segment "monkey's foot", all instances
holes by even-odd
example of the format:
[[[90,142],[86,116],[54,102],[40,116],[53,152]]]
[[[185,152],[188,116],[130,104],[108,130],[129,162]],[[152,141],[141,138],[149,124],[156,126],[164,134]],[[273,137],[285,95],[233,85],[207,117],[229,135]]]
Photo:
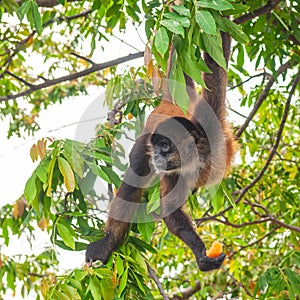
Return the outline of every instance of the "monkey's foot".
[[[110,250],[109,244],[109,236],[106,236],[101,239],[88,245],[86,252],[86,261],[91,267],[92,262],[99,260],[104,264],[106,264],[112,252],[112,250]]]
[[[208,271],[220,268],[226,256],[223,252],[222,254],[215,258],[212,258],[205,256],[200,257],[197,261],[199,268],[202,271]]]

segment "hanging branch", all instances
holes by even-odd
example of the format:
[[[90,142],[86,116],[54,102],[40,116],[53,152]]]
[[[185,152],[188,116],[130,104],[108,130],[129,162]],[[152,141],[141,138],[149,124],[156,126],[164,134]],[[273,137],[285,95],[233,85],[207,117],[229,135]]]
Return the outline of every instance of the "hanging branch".
[[[56,6],[60,4],[58,0],[36,0],[36,1],[38,5],[38,6],[42,7],[46,7],[50,8]],[[75,2],[82,2],[82,0],[67,0],[68,3]],[[23,1],[19,0],[16,1],[18,5],[21,5]]]
[[[235,23],[237,24],[241,24],[257,17],[268,13],[272,11],[280,2],[282,0],[271,0],[264,6],[263,6],[252,12],[250,12],[239,17],[234,20]]]
[[[39,90],[58,84],[67,81],[71,81],[81,77],[83,77],[95,72],[105,69],[112,66],[116,66],[117,65],[134,59],[143,57],[144,53],[143,54],[143,51],[132,54],[130,54],[126,56],[110,61],[104,63],[96,64],[98,63],[93,63],[91,67],[87,69],[77,73],[71,74],[57,78],[52,80],[48,80],[40,84],[35,85],[31,85],[30,88],[22,92],[16,94],[8,95],[0,97],[0,102],[2,101],[6,101],[20,97],[22,97],[28,95],[37,90]]]
[[[159,291],[164,300],[170,300],[169,298],[163,289],[162,285],[155,273],[155,272],[148,263],[146,263],[147,265],[148,273],[150,278],[154,280],[155,284],[156,284]]]

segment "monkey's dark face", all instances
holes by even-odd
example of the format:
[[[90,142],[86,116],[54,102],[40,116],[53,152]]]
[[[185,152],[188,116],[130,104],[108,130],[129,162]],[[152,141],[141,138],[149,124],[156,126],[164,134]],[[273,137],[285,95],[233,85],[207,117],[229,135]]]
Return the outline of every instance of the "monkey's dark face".
[[[151,160],[153,165],[158,172],[165,171],[171,171],[180,168],[181,164],[180,156],[178,150],[174,144],[167,138],[159,134],[153,134],[150,140],[152,156]]]

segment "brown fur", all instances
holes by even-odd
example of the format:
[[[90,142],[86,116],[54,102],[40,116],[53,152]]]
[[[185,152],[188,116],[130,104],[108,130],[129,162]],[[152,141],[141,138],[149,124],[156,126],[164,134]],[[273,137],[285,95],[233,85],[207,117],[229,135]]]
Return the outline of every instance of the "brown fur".
[[[185,114],[170,98],[170,93],[165,91],[165,95],[159,106],[154,109],[147,121],[141,137],[137,140],[130,154],[130,169],[126,172],[124,180],[111,203],[108,220],[106,224],[106,237],[88,246],[86,257],[87,262],[100,260],[105,264],[112,251],[122,243],[127,233],[129,222],[134,215],[136,209],[127,207],[125,203],[140,203],[143,191],[149,182],[154,172],[150,165],[150,160],[153,150],[150,141],[151,136],[163,122],[175,117],[186,118],[192,122],[195,129],[191,135],[198,133],[193,137],[197,147],[198,158],[193,158],[200,168],[191,168],[192,164],[186,168],[182,167],[182,171],[162,172],[160,176],[161,186],[161,206],[162,216],[169,230],[185,242],[194,253],[200,269],[204,271],[219,268],[225,257],[224,253],[216,258],[208,258],[205,254],[205,246],[193,228],[191,221],[181,208],[187,198],[189,192],[202,186],[218,182],[229,172],[235,151],[236,145],[230,126],[226,120],[225,100],[227,81],[227,72],[216,64],[206,52],[203,56],[208,67],[212,70],[212,74],[202,74],[208,89],[203,89],[201,96],[197,95],[193,81],[186,75],[187,89],[190,99],[189,113]],[[230,36],[226,33],[222,33],[224,56],[228,64],[230,53]],[[179,145],[181,140],[184,148],[186,139],[179,136]],[[213,110],[208,110],[206,101]],[[203,133],[202,127],[203,125],[207,135]],[[141,177],[136,178],[135,173]],[[211,141],[206,137],[211,136]],[[217,116],[217,122],[213,119]],[[177,159],[170,155],[171,159]]]

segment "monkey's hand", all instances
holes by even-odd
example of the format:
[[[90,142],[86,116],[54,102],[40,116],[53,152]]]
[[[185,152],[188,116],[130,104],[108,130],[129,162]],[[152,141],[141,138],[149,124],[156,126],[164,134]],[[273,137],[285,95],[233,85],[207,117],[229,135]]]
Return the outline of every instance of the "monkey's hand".
[[[221,253],[218,257],[214,258],[211,258],[207,256],[202,256],[196,259],[200,270],[203,271],[208,271],[220,268],[226,256],[224,253]]]
[[[104,264],[106,264],[113,250],[110,246],[110,237],[111,236],[107,235],[106,236],[99,240],[88,245],[86,252],[86,261],[91,267],[92,262],[99,260]]]

